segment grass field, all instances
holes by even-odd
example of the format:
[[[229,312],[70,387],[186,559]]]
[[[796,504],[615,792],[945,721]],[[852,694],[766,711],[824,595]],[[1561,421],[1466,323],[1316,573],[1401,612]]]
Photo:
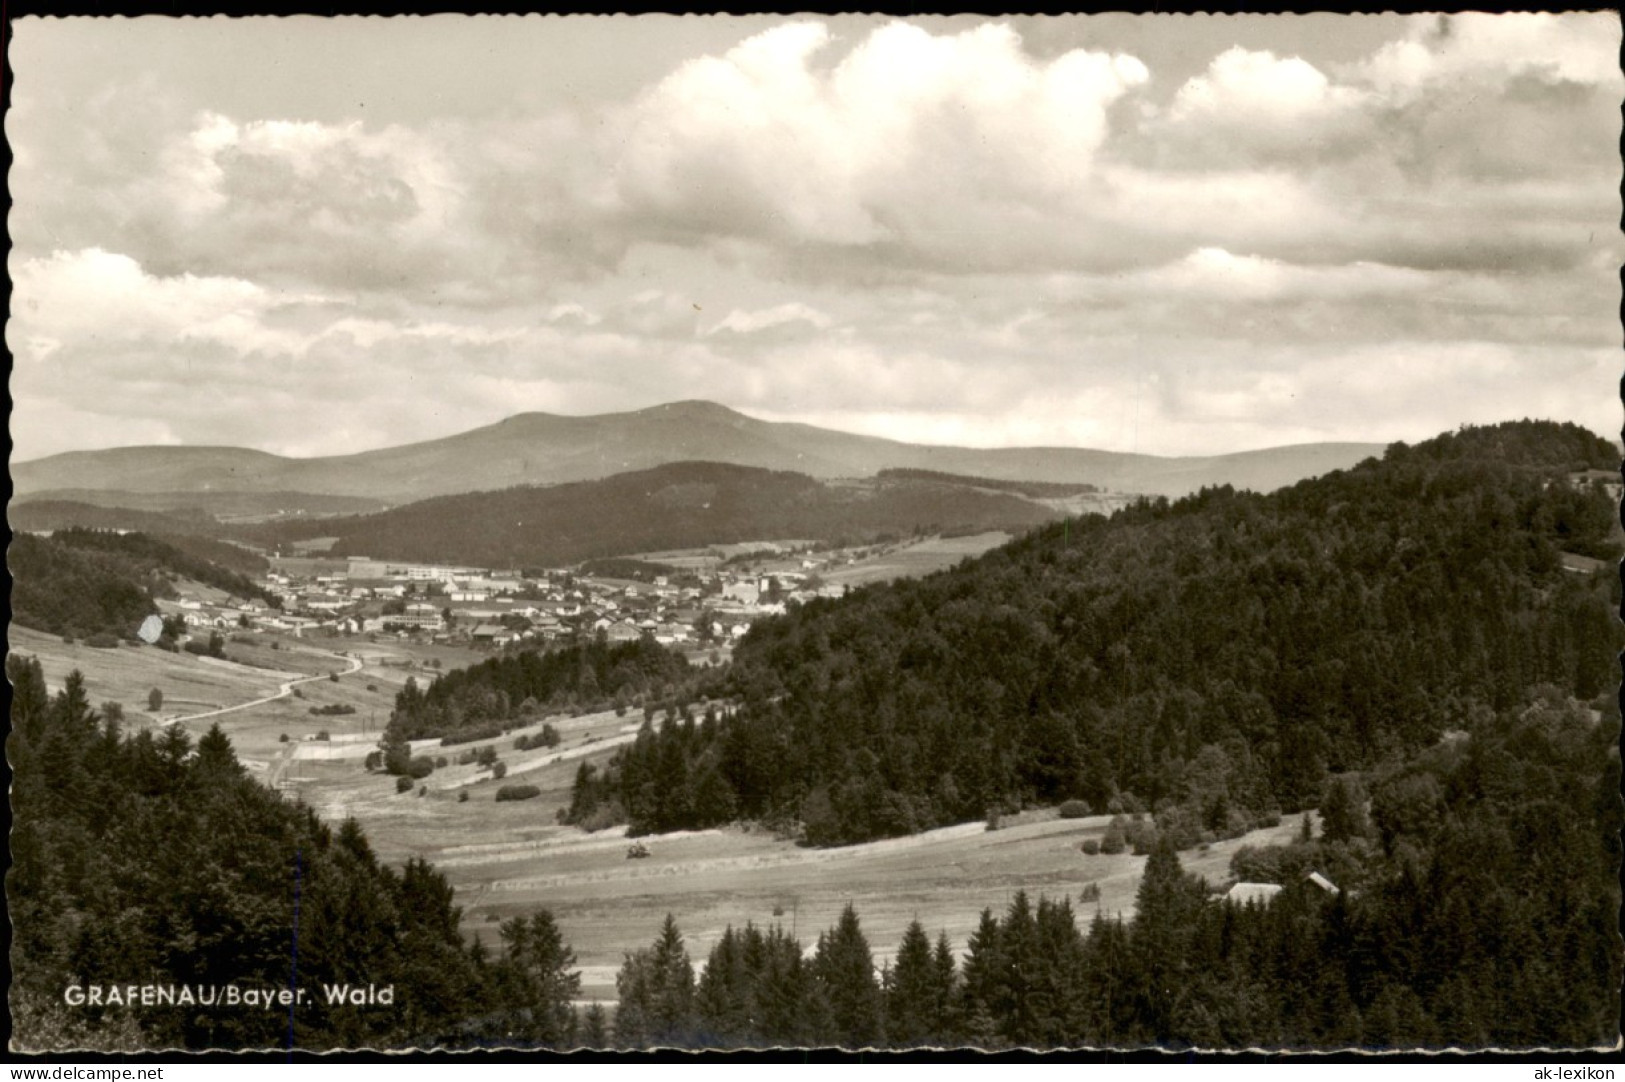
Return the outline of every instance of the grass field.
[[[949,538],[935,537],[848,565],[819,572],[821,576],[829,584],[857,586],[903,578],[920,577],[955,565],[967,557],[977,556],[1010,541],[1010,534],[995,532]]]
[[[10,652],[38,658],[50,689],[60,690],[68,674],[77,668],[85,678],[87,693],[92,703],[119,702],[133,724],[148,724],[161,718],[203,711],[273,694],[288,675],[269,670],[211,664],[191,654],[165,652],[152,647],[122,645],[116,649],[97,649],[12,624],[8,630]],[[148,693],[156,686],[164,694],[164,707],[155,715],[147,713]]]
[[[137,721],[152,685],[177,698],[228,705],[274,694],[289,675],[342,670],[355,658],[361,671],[299,685],[300,693],[215,718],[246,763],[268,780],[279,776],[330,823],[352,815],[363,824],[380,858],[397,865],[413,855],[428,858],[447,874],[464,909],[464,932],[495,945],[497,921],[546,906],[553,911],[582,968],[584,1000],[614,1000],[614,976],[626,952],[649,944],[667,912],[674,915],[698,963],[729,925],[782,923],[810,947],[849,901],[856,906],[878,961],[894,953],[908,922],[918,917],[933,937],[942,930],[961,952],[984,906],[1002,910],[1016,890],[1071,897],[1081,925],[1100,912],[1130,916],[1144,858],[1082,854],[1079,842],[1103,834],[1106,817],[1065,820],[1042,808],[1006,818],[1003,829],[990,832],[979,821],[905,838],[831,850],[805,849],[765,831],[743,827],[647,838],[648,859],[628,860],[624,827],[591,834],[556,822],[581,762],[602,762],[634,735],[642,716],[604,713],[546,719],[562,736],[556,748],[515,751],[516,737],[540,730],[543,719],[499,739],[419,752],[454,762],[460,751],[492,743],[509,772],[501,781],[476,765],[447,765],[421,782],[425,792],[396,793],[394,777],[366,773],[360,762],[381,732],[396,693],[409,677],[430,678],[426,657],[408,646],[351,640],[283,641],[280,650],[259,649],[291,667],[281,672],[144,649],[97,650],[13,627],[12,650],[38,656],[54,688],[75,666],[84,672],[93,702],[120,700]],[[1186,867],[1216,884],[1227,878],[1230,857],[1243,844],[1285,843],[1298,827],[1289,819],[1280,826],[1182,855]],[[536,785],[542,792],[532,800],[496,803],[498,787],[517,783]],[[330,703],[354,705],[355,714],[317,717],[308,709]],[[1099,903],[1077,903],[1091,882],[1101,890]],[[305,737],[327,729],[331,741],[307,742]],[[186,723],[198,733],[210,722]]]
[[[332,764],[301,764],[300,796],[331,821],[351,814],[363,823],[380,857],[395,863],[414,855],[428,858],[450,878],[464,911],[464,931],[495,945],[498,921],[545,907],[554,912],[582,967],[584,1000],[614,1000],[614,975],[627,951],[649,944],[667,912],[674,915],[698,963],[729,925],[782,923],[810,947],[849,901],[856,906],[878,960],[894,953],[908,922],[917,917],[933,935],[943,930],[961,952],[984,906],[1002,910],[1016,890],[1071,897],[1082,925],[1098,911],[1131,916],[1144,857],[1082,854],[1079,842],[1103,835],[1107,817],[1063,820],[1043,808],[1007,818],[1004,828],[990,833],[980,821],[900,839],[830,850],[805,849],[763,830],[742,827],[644,838],[650,857],[630,860],[624,827],[591,834],[556,823],[579,762],[603,760],[635,733],[639,717],[605,714],[550,719],[564,739],[556,749],[513,752],[513,734],[494,742],[509,772],[501,782],[473,765],[440,769],[423,781],[427,794],[395,794],[394,779]],[[1289,820],[1280,826],[1183,855],[1185,866],[1217,884],[1227,878],[1230,857],[1241,845],[1289,841],[1298,824]],[[539,786],[542,795],[524,802],[495,803],[496,788],[516,781]],[[1078,904],[1079,893],[1091,882],[1100,888],[1100,903]]]

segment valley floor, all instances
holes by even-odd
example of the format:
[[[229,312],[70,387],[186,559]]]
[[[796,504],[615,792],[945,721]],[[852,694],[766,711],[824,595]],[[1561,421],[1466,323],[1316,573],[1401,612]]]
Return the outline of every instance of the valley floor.
[[[1145,858],[1128,854],[1087,856],[1079,842],[1103,834],[1108,817],[1062,820],[1049,808],[1007,817],[997,832],[978,822],[841,849],[807,849],[762,830],[743,827],[644,838],[649,857],[629,860],[624,827],[591,834],[556,823],[581,761],[603,761],[636,735],[638,713],[550,717],[562,740],[556,747],[515,751],[516,737],[540,731],[542,720],[499,739],[417,752],[449,760],[410,792],[398,794],[393,777],[365,772],[363,762],[380,735],[396,693],[409,677],[432,679],[431,658],[406,647],[343,639],[230,644],[228,652],[276,670],[142,649],[95,650],[13,627],[11,649],[39,657],[53,687],[75,666],[84,671],[93,703],[121,700],[136,727],[159,720],[143,711],[150,686],[165,688],[164,717],[210,711],[275,695],[288,680],[337,671],[340,679],[312,679],[293,694],[184,724],[195,737],[217,721],[246,765],[268,783],[279,782],[331,822],[354,816],[383,860],[396,865],[414,856],[427,858],[448,875],[464,913],[464,932],[496,945],[498,921],[544,907],[552,910],[581,967],[583,1001],[614,1001],[614,977],[626,953],[650,944],[667,912],[674,915],[697,964],[729,925],[781,923],[810,947],[850,901],[856,908],[879,963],[894,954],[907,923],[918,918],[933,938],[943,930],[961,953],[985,906],[1001,913],[1016,891],[1071,898],[1081,926],[1098,912],[1130,918]],[[1286,843],[1298,827],[1290,818],[1277,827],[1181,855],[1185,867],[1216,884],[1228,878],[1229,859],[1240,845]],[[460,751],[494,744],[507,772],[499,781],[489,769],[454,763]],[[516,783],[536,785],[541,795],[529,800],[497,803],[497,788]],[[354,706],[352,714],[311,715],[311,707]],[[1099,887],[1099,903],[1077,901],[1090,883]],[[475,658],[440,657],[447,668]]]

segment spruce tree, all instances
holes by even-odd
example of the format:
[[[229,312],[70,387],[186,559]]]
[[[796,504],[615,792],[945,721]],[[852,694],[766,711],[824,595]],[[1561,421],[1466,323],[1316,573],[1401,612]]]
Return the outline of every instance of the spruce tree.
[[[882,1040],[881,998],[870,949],[853,906],[848,902],[834,928],[820,937],[813,964],[815,974],[829,1004],[834,1042],[844,1048],[855,1049],[875,1046]]]
[[[916,918],[908,925],[899,948],[885,999],[886,1032],[889,1043],[896,1048],[931,1043],[940,1036],[934,1031],[939,1009],[938,974],[931,952],[931,944],[920,922]]]
[[[617,988],[620,1000],[615,1027],[617,1043],[625,1048],[685,1046],[694,1042],[696,1036],[695,991],[692,965],[673,916],[668,913],[654,945],[628,955],[617,977]]]
[[[573,1034],[574,1017],[573,1002],[579,992],[580,974],[574,970],[575,958],[573,951],[564,942],[550,911],[543,909],[533,914],[529,920],[516,916],[499,927],[504,950],[501,968],[506,972],[509,991],[509,1006],[515,1016],[515,1035],[527,1041],[551,1047],[566,1047]]]

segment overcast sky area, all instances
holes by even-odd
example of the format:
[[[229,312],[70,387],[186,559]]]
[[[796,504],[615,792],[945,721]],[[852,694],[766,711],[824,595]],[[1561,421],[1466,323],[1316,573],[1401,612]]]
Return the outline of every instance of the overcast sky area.
[[[1466,424],[1531,416],[1576,421],[1612,438],[1619,433],[1620,26],[1613,13],[1557,16],[870,18],[21,19],[13,24],[11,320],[14,459],[128,444],[232,444],[299,456],[343,453],[449,435],[521,412],[600,413],[703,397],[754,415],[934,444],[1080,446],[1161,454],[1206,454],[1320,440],[1417,440]]]

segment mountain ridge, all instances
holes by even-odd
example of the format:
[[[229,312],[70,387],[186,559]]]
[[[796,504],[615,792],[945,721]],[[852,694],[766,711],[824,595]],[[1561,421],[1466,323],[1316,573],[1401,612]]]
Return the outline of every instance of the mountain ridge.
[[[885,468],[927,469],[1003,480],[1084,483],[1117,490],[1176,497],[1215,483],[1268,491],[1332,469],[1347,468],[1383,449],[1376,443],[1310,443],[1208,456],[1172,457],[1068,447],[979,448],[917,444],[791,422],[763,421],[706,400],[684,400],[633,411],[575,416],[530,411],[450,436],[342,455],[296,458],[232,446],[143,446],[72,452],[11,464],[15,498],[64,489],[141,492],[295,492],[374,499],[395,504],[462,492],[596,479],[679,461],[709,461],[802,473],[818,478],[871,477]]]

